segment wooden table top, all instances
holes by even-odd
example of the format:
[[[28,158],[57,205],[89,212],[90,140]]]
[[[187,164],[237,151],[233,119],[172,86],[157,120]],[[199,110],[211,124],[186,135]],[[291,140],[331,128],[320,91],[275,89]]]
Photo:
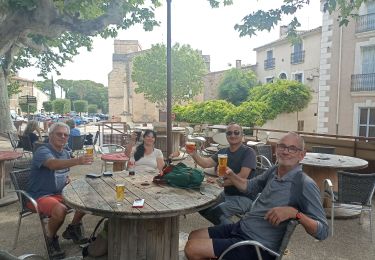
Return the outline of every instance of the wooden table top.
[[[130,159],[123,153],[112,153],[108,154],[104,154],[101,156],[101,160],[105,161],[114,162],[122,162],[127,161]]]
[[[13,151],[0,151],[0,161],[2,161],[13,160],[21,157],[22,155],[22,153]]]
[[[73,181],[65,187],[62,193],[66,204],[73,208],[95,215],[110,217],[137,219],[159,218],[183,215],[195,212],[213,205],[216,201],[222,189],[215,183],[203,182],[200,190],[175,188],[167,185],[161,185],[155,184],[151,181],[157,172],[150,172],[138,173],[133,176],[129,176],[127,172],[115,172],[112,177],[103,177],[94,179],[84,178]],[[116,205],[115,192],[115,183],[125,183],[125,199],[121,206]],[[132,208],[133,201],[138,198],[145,198],[145,203],[143,208]]]
[[[368,162],[365,160],[358,158],[348,156],[332,154],[316,153],[307,153],[305,157],[301,162],[302,165],[305,165],[319,167],[323,167],[341,169],[359,169],[364,168],[368,166]]]

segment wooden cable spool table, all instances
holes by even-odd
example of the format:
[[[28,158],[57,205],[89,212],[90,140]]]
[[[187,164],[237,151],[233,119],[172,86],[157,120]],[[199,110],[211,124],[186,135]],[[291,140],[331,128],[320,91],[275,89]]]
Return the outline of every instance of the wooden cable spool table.
[[[90,214],[108,217],[108,259],[149,259],[178,260],[179,216],[199,211],[215,204],[222,189],[215,183],[203,182],[200,189],[182,189],[163,185],[153,184],[152,179],[158,172],[138,172],[133,176],[129,176],[127,171],[113,173],[113,177],[103,177],[94,179],[86,178],[75,180],[65,187],[62,193],[66,204],[73,208]],[[121,206],[116,205],[115,188],[115,183],[125,183],[125,199]],[[138,198],[145,199],[144,208],[132,208],[133,201]]]
[[[13,151],[0,151],[0,206],[4,206],[14,202],[17,201],[17,197],[15,192],[12,196],[7,196],[7,194],[5,194],[5,177],[6,173],[5,168],[5,162],[8,161],[17,159],[21,157],[22,157],[22,153]]]
[[[113,162],[113,172],[119,171],[123,171],[125,168],[125,162],[129,160],[129,158],[123,153],[112,153],[108,154],[103,154],[100,159],[106,162]]]

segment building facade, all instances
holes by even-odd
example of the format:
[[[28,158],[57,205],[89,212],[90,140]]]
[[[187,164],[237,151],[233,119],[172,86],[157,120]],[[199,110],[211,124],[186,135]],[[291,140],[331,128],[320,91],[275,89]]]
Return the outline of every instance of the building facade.
[[[280,30],[280,38],[274,42],[255,48],[257,60],[255,71],[259,80],[263,83],[272,82],[277,79],[297,80],[310,87],[313,98],[306,109],[300,112],[281,114],[274,120],[267,121],[263,128],[297,131],[313,132],[317,131],[318,95],[319,78],[320,74],[319,69],[320,63],[319,54],[320,56],[321,27],[316,28],[308,31],[300,32],[301,41],[292,45],[290,40],[286,38],[287,27],[281,25]]]
[[[20,84],[20,88],[21,92],[17,94],[11,96],[9,100],[10,102],[10,110],[14,110],[15,111],[19,114],[23,113],[27,113],[27,111],[21,111],[21,109],[19,105],[19,97],[28,95],[31,96],[35,96],[37,101],[37,112],[40,112],[39,113],[43,111],[43,102],[47,101],[49,100],[49,96],[35,86],[35,81],[26,79],[16,76],[11,79],[15,81],[16,81]]]
[[[319,106],[318,109],[318,132],[331,134],[375,137],[375,1],[369,1],[360,6],[357,20],[351,20],[347,26],[339,26],[338,17],[338,13],[329,14],[323,13],[322,36],[320,58]]]

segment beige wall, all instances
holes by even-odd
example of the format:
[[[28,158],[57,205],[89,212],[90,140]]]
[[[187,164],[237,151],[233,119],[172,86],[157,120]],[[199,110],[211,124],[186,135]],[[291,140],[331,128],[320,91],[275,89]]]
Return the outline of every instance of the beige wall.
[[[303,131],[310,132],[316,132],[317,128],[318,87],[319,85],[319,65],[320,61],[319,56],[320,52],[321,28],[319,27],[303,34],[302,35],[303,49],[305,52],[305,57],[303,62],[298,64],[291,64],[291,54],[293,50],[291,42],[287,39],[283,38],[274,42],[255,49],[257,53],[257,60],[256,73],[259,79],[262,83],[266,83],[266,78],[270,77],[279,78],[280,73],[285,73],[288,79],[294,80],[294,73],[303,73],[303,78],[302,82],[311,88],[313,98],[306,109],[298,113],[292,113],[280,115],[274,120],[267,121],[263,128],[268,128],[284,130],[297,130],[298,120],[304,120],[304,126]],[[266,70],[264,68],[264,63],[268,50],[273,50],[273,56],[275,59],[275,68]]]
[[[326,37],[322,37],[321,62],[321,72],[325,73],[325,81],[321,81],[319,87],[322,100],[319,105],[320,132],[324,133],[344,135],[358,135],[358,120],[359,108],[364,107],[375,107],[375,91],[351,91],[351,79],[352,75],[362,73],[361,62],[362,64],[361,49],[364,46],[375,45],[375,31],[360,33],[355,33],[356,21],[351,20],[348,25],[340,27],[337,21],[337,14],[330,15],[324,13],[323,24],[323,36],[327,30]],[[360,12],[365,13],[364,8],[362,7]]]

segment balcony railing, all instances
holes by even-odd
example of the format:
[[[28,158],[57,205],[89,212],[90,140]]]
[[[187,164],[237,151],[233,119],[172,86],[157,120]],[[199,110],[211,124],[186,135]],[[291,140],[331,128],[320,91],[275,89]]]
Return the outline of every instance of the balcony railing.
[[[359,16],[356,22],[356,33],[366,32],[375,30],[375,13],[372,13],[370,14]]]
[[[365,91],[375,91],[375,73],[372,73],[368,74],[355,74],[351,76],[351,90],[352,92]]]
[[[291,64],[296,64],[303,63],[304,61],[305,55],[305,51],[300,51],[292,53],[291,54]]]
[[[269,58],[265,60],[264,61],[264,68],[265,70],[270,69],[276,68],[275,67],[275,58]]]

